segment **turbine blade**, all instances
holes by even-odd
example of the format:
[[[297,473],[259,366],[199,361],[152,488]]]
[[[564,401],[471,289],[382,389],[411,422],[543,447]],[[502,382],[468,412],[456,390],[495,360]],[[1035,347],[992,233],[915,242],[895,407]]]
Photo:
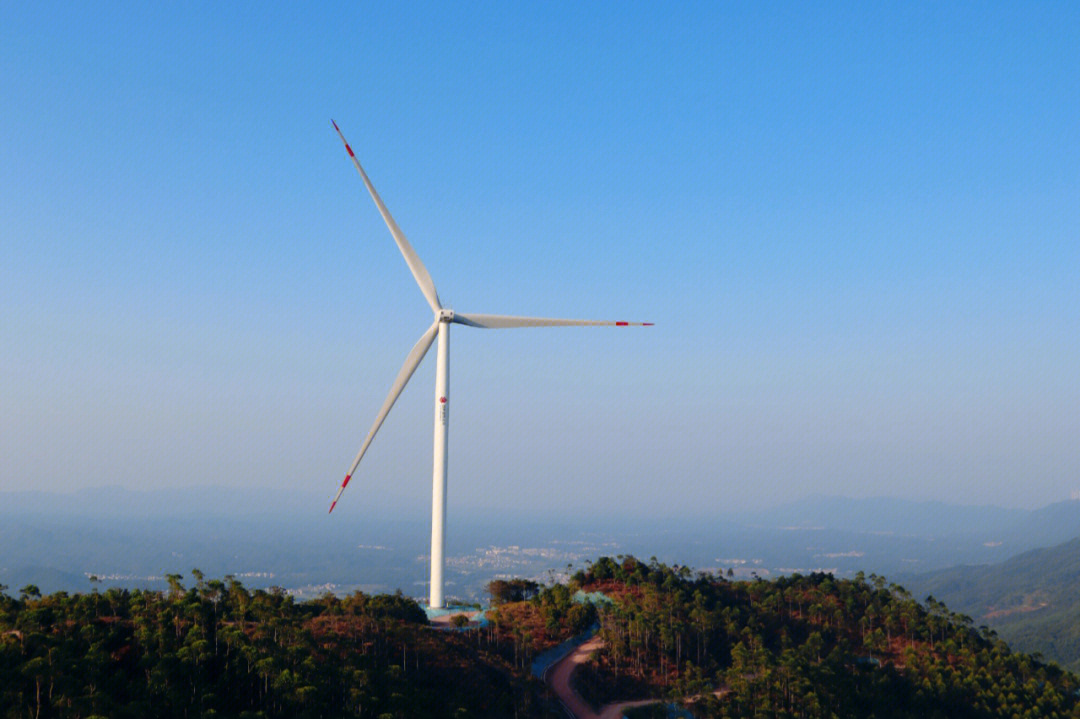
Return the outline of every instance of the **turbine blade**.
[[[651,326],[655,323],[646,322],[603,321],[526,317],[495,315],[455,313],[452,321],[469,326],[483,328],[508,328],[554,326]]]
[[[331,512],[351,479],[353,474],[372,441],[398,397],[429,349],[438,331],[438,322],[435,322],[422,336],[409,353],[392,387],[362,445],[343,481],[330,507]]]
[[[364,183],[407,263],[415,279],[433,311],[438,312],[441,306],[436,290],[431,277],[426,268],[389,212],[377,192],[336,123],[332,120],[333,125],[344,145],[350,158],[361,176]]]

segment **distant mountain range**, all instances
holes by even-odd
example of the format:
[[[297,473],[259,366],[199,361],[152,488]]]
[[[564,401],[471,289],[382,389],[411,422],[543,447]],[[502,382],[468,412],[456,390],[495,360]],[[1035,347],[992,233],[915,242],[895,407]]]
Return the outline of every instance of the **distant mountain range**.
[[[935,537],[967,535],[997,546],[1004,546],[1011,552],[1059,543],[1080,535],[1080,501],[1072,500],[1057,502],[1035,510],[1009,509],[988,505],[959,505],[933,501],[918,501],[890,498],[851,498],[831,496],[812,496],[799,501],[787,503],[765,510],[742,515],[745,524],[776,527],[821,528],[867,533]]]
[[[732,571],[736,578],[825,571],[844,578],[873,571],[906,586],[922,599],[929,594],[995,628],[1019,647],[1080,667],[1080,606],[1070,599],[1070,588],[1080,587],[1080,539],[1080,501],[1068,501],[1030,510],[879,498],[858,499],[818,496],[764,510],[711,517],[624,517],[614,510],[604,516],[508,516],[501,512],[453,510],[448,529],[448,592],[465,600],[483,599],[483,586],[493,578],[516,576],[544,580],[602,555],[629,554],[687,563],[692,569]],[[251,587],[281,586],[303,597],[332,592],[402,590],[411,597],[426,593],[429,520],[425,509],[365,508],[327,518],[325,493],[207,487],[144,491],[107,487],[62,494],[42,492],[0,492],[0,581],[12,592],[31,582],[45,591],[88,591],[91,573],[103,578],[102,586],[165,588],[165,573],[189,573],[194,566],[213,576],[235,575]]]
[[[987,542],[1032,547],[1054,544],[1080,535],[1080,500],[1061,501],[1035,510],[1003,508],[991,505],[965,505],[884,497],[858,498],[816,495],[761,510],[732,512],[714,517],[655,518],[690,522],[693,526],[709,520],[750,529],[818,530],[925,537],[976,536]],[[321,518],[330,491],[307,491],[264,488],[257,489],[204,486],[170,489],[136,490],[116,486],[80,489],[72,492],[18,491],[0,492],[0,516],[159,517],[229,517],[268,516]],[[613,516],[600,523],[617,526],[621,520]],[[569,521],[594,518],[567,513]],[[637,522],[641,516],[623,517],[622,522]],[[467,513],[475,517],[477,509]]]
[[[331,494],[329,489],[321,493],[265,488],[256,489],[212,486],[195,486],[183,488],[139,490],[118,486],[103,486],[79,489],[71,492],[52,492],[32,490],[0,492],[0,516],[156,517],[216,516],[239,517],[254,515],[295,515],[298,507],[321,508]]]

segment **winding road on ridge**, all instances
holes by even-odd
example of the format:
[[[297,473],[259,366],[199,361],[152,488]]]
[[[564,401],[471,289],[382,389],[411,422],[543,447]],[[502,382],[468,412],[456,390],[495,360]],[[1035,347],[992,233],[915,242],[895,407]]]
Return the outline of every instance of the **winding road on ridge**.
[[[604,646],[602,638],[594,636],[573,650],[568,655],[551,666],[545,674],[544,679],[556,694],[567,713],[575,719],[620,719],[626,709],[655,703],[660,700],[651,699],[610,703],[602,707],[598,714],[572,689],[571,680],[573,672],[582,664],[588,661],[590,655]]]

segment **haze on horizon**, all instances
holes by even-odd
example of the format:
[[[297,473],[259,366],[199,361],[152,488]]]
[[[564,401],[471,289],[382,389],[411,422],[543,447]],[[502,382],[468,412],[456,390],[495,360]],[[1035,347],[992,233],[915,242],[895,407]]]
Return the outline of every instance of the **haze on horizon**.
[[[0,13],[0,490],[224,486],[334,492],[409,348],[430,321],[427,306],[329,125],[336,118],[450,307],[465,311],[656,322],[649,331],[456,331],[453,338],[454,417],[449,454],[449,512],[484,506],[551,514],[568,505],[605,511],[729,511],[815,494],[904,497],[1016,507],[1044,506],[1080,488],[1080,299],[1079,8],[1069,4],[770,6],[472,6],[86,6],[36,3]],[[337,511],[355,522],[391,506],[430,511],[432,357],[427,358],[394,408]]]

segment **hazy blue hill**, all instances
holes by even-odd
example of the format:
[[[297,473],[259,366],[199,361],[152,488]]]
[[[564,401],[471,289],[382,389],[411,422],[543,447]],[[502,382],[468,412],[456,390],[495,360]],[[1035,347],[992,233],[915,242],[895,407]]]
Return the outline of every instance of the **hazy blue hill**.
[[[20,572],[25,565],[55,569],[43,591],[87,591],[87,573],[102,576],[105,586],[161,587],[163,574],[192,566],[214,575],[237,574],[251,587],[280,586],[317,592],[322,585],[355,586],[358,577],[366,578],[365,591],[402,591],[415,596],[424,594],[429,530],[426,507],[390,508],[373,517],[371,511],[326,515],[327,494],[203,487],[169,490],[136,490],[105,486],[70,493],[0,492],[0,582],[18,587],[32,580]],[[986,546],[985,535],[925,536],[903,524],[925,514],[917,503],[899,503],[890,510],[891,500],[818,499],[755,516],[677,517],[508,516],[500,512],[453,512],[448,540],[450,590],[460,597],[478,597],[486,581],[506,573],[542,578],[547,570],[564,570],[567,563],[603,552],[622,552],[688,562],[701,569],[734,569],[737,577],[823,570],[850,577],[860,570],[889,573],[999,560],[1018,550],[1010,546]],[[952,508],[958,516],[969,510]]]
[[[234,574],[252,588],[281,586],[303,596],[316,596],[331,588],[339,593],[358,588],[371,592],[403,591],[412,597],[425,594],[430,523],[426,507],[356,507],[326,515],[329,492],[270,490],[260,492],[207,486],[168,490],[136,490],[105,486],[70,493],[0,492],[0,582],[15,588],[37,582],[43,591],[88,591],[88,573],[103,577],[103,586],[163,588],[163,574],[197,567],[211,575]],[[651,556],[705,570],[733,570],[736,579],[821,571],[852,578],[858,571],[873,572],[907,583],[903,576],[963,564],[991,564],[1024,551],[1080,536],[1080,502],[1067,502],[1032,511],[877,498],[863,499],[818,496],[763,511],[716,516],[628,517],[615,513],[599,517],[557,513],[512,516],[496,511],[453,511],[448,536],[448,591],[463,599],[481,599],[486,581],[510,575],[540,579],[601,553]]]
[[[760,525],[809,528],[816,527],[857,532],[936,536],[973,533],[992,537],[1026,522],[1032,514],[1029,510],[1003,508],[994,506],[958,505],[932,501],[916,501],[882,497],[868,498],[854,498],[830,496],[812,496],[805,499],[745,515],[745,522]]]
[[[399,586],[407,590],[423,576],[423,567],[415,558],[423,551],[424,525],[398,524],[392,527],[384,523],[359,529],[340,523],[317,523],[274,515],[227,517],[211,514],[203,516],[111,516],[43,513],[0,517],[0,582],[15,588],[35,582],[44,591],[89,591],[88,573],[102,577],[104,586],[164,588],[163,574],[196,567],[219,576],[235,574],[252,587],[284,586],[294,588],[330,583],[355,588],[357,575],[379,578],[364,587],[370,591],[391,591]],[[392,544],[392,547],[368,549],[363,544]]]
[[[1080,535],[1080,501],[1071,500],[1052,504],[1030,512],[1013,530],[1016,536],[1023,538],[1034,546],[1047,546],[1057,544]]]
[[[1072,500],[1057,502],[1035,510],[1009,509],[994,506],[958,505],[930,501],[924,502],[890,498],[852,498],[829,496],[812,496],[800,501],[787,503],[765,510],[744,514],[742,521],[749,526],[780,528],[829,530],[876,535],[890,535],[952,540],[957,549],[966,545],[967,551],[949,551],[953,562],[978,564],[996,562],[1024,551],[1058,544],[1080,536],[1080,501]],[[994,549],[990,552],[971,551],[972,544]]]
[[[51,567],[28,565],[18,567],[10,572],[0,571],[0,584],[10,584],[4,577],[8,574],[19,579],[18,586],[10,585],[7,591],[8,595],[17,596],[21,588],[27,585],[36,585],[40,591],[46,594],[61,590],[58,588],[79,586],[87,588],[91,586],[86,577],[68,572],[64,572]]]
[[[902,583],[920,598],[929,594],[943,601],[952,609],[972,616],[977,624],[987,624],[996,630],[1009,644],[1022,651],[1038,652],[1073,669],[1080,669],[1080,537],[1056,546],[1028,551],[993,565],[955,567],[913,577]],[[1053,514],[1061,514],[1063,509],[1055,506]]]
[[[297,507],[322,507],[329,492],[317,493],[260,488],[257,492],[247,489],[211,486],[198,486],[170,489],[134,490],[118,486],[101,486],[81,489],[69,492],[24,491],[0,492],[0,515],[29,516],[161,517],[217,516],[226,517],[273,514],[284,516],[294,513]]]

